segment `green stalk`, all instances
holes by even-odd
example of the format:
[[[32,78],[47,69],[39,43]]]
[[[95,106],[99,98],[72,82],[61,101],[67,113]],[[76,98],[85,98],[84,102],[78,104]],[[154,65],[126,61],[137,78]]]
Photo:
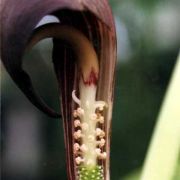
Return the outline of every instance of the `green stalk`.
[[[172,76],[170,84],[165,97],[158,119],[149,149],[147,155],[143,169],[142,173],[141,180],[172,180],[177,163],[180,150],[180,53]]]

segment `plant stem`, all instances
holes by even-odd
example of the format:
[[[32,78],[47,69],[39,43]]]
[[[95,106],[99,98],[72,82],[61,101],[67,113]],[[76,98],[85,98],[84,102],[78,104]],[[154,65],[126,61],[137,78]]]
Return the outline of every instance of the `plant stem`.
[[[141,180],[170,180],[173,178],[175,167],[176,166],[180,149],[180,53],[172,76],[166,96],[161,109],[152,139],[147,155],[142,173]]]

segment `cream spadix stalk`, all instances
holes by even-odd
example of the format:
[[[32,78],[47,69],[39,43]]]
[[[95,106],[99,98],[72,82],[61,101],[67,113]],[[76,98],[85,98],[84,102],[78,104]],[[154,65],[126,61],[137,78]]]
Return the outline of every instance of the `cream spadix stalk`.
[[[105,137],[105,132],[101,128],[97,128],[99,125],[104,123],[104,118],[101,112],[106,104],[105,102],[101,101],[96,101],[97,86],[98,78],[98,60],[95,52],[87,52],[95,55],[87,59],[86,58],[87,63],[81,62],[80,61],[80,65],[82,72],[86,73],[86,77],[84,79],[84,74],[80,75],[79,87],[80,95],[80,99],[76,98],[75,91],[73,91],[72,96],[74,101],[79,105],[78,109],[74,111],[74,116],[75,120],[74,121],[75,131],[74,135],[75,141],[75,148],[76,162],[78,166],[80,164],[87,168],[95,168],[98,164],[98,158],[102,159],[106,159],[106,152],[100,152],[104,150],[102,148],[105,144],[104,135]],[[77,145],[85,148],[80,148],[76,149]],[[77,143],[81,138],[81,145]]]

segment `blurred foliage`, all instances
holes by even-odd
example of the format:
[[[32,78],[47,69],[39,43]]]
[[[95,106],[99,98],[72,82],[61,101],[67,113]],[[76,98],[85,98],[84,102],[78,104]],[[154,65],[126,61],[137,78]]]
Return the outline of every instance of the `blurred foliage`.
[[[139,180],[140,179],[141,169],[136,169],[138,170],[135,170],[127,175],[128,176],[123,177],[122,180]],[[179,180],[180,178],[180,160],[179,158],[179,162],[177,166],[173,180]]]
[[[117,179],[123,175],[142,165],[143,161],[153,129],[166,88],[173,66],[174,62],[172,59],[176,60],[176,55],[171,55],[168,59],[168,54],[164,54],[151,57],[145,57],[136,59],[126,64],[121,65],[118,69],[117,74],[115,94],[115,101],[112,126],[112,147],[111,151],[112,155],[112,166],[111,170],[113,175],[114,175],[113,179]],[[166,57],[166,61],[167,65],[164,67],[164,57]]]
[[[171,74],[179,50],[180,42],[180,26],[178,12],[180,11],[179,0],[174,0],[170,1],[164,0],[154,0],[150,1],[146,0],[112,0],[110,1],[116,21],[118,40],[118,49],[119,53],[117,67],[116,78],[115,97],[112,126],[111,161],[111,180],[137,180],[139,175],[139,170],[142,166],[143,162],[157,117]],[[9,118],[12,110],[21,109],[27,109],[38,115],[37,121],[39,122],[39,134],[41,139],[42,147],[41,157],[38,163],[38,172],[31,176],[23,174],[22,170],[12,173],[8,168],[4,167],[2,169],[4,180],[9,179],[17,180],[32,179],[39,179],[43,180],[48,179],[55,180],[59,179],[66,180],[65,159],[65,151],[64,147],[62,121],[48,118],[31,105],[29,102],[14,84],[2,67],[2,94],[2,134],[1,138],[2,144],[2,153],[6,156],[6,146],[8,139]],[[26,55],[26,60],[24,67],[31,75],[33,82],[39,93],[46,101],[49,105],[58,110],[59,108],[58,96],[56,79],[53,70],[51,59],[51,43],[45,41],[36,46],[31,52]],[[180,179],[180,164],[176,176],[175,180]],[[26,165],[31,167],[31,164]],[[14,154],[20,156],[21,154]]]

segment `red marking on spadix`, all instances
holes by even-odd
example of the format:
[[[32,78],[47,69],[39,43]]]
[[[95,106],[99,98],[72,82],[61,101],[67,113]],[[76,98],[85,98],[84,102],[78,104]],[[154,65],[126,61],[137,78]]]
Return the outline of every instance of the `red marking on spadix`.
[[[82,73],[83,84],[84,83],[86,85],[91,86],[89,85],[93,85],[97,86],[98,78],[98,73],[95,72],[94,68],[91,68],[91,70],[89,74],[89,77],[86,79],[85,80]]]

